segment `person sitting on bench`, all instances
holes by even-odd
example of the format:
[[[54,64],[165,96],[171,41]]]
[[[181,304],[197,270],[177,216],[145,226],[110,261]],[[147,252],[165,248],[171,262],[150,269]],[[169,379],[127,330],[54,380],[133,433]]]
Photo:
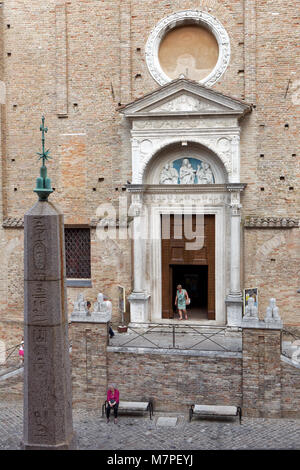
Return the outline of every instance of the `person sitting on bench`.
[[[114,422],[116,425],[117,421],[118,412],[119,400],[119,392],[116,388],[114,384],[111,384],[108,389],[107,394],[107,407],[106,411],[107,417],[107,424],[109,421],[110,413],[111,409],[113,409],[114,415]]]

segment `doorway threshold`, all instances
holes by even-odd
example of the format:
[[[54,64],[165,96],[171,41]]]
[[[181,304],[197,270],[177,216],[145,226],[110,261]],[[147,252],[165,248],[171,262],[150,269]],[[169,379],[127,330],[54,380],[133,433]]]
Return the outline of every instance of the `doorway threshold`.
[[[187,326],[204,327],[208,327],[222,328],[222,329],[226,328],[226,324],[219,322],[215,320],[188,320],[168,319],[164,319],[154,319],[147,322],[140,323],[138,322],[130,322],[128,326],[131,327],[144,327],[153,325],[153,326],[161,324],[162,325],[166,325]]]

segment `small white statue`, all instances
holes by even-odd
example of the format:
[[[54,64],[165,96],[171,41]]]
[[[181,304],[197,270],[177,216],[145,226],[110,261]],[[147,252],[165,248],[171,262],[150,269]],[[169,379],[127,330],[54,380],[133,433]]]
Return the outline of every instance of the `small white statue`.
[[[80,293],[80,295],[79,293],[77,299],[74,303],[73,315],[74,314],[82,314],[82,313],[86,314],[88,313],[87,302],[84,298],[84,294]]]
[[[96,313],[100,313],[102,308],[103,308],[103,295],[102,293],[98,293],[97,297],[97,301],[94,304],[94,308],[93,312]]]
[[[108,300],[104,301],[103,299],[104,297],[102,293],[99,293],[97,296],[97,300],[94,304],[94,307],[93,314],[100,315],[106,315],[110,317],[111,319],[112,309],[112,303]]]
[[[274,321],[281,322],[281,318],[279,313],[279,309],[276,304],[276,300],[275,298],[271,298],[269,304],[269,305],[266,310],[266,314],[265,319],[266,322],[270,321]]]
[[[111,301],[107,300],[103,302],[105,310],[106,310],[107,314],[110,314],[111,316],[112,312],[112,305]]]
[[[244,319],[249,319],[258,320],[258,310],[254,303],[254,299],[253,297],[249,297],[247,307],[246,305]]]

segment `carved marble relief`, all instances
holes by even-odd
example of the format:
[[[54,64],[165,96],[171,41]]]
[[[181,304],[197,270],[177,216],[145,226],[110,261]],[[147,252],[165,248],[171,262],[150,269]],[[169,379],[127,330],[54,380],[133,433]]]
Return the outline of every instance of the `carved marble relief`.
[[[194,158],[183,158],[174,161],[170,163],[165,164],[160,174],[159,183],[162,184],[214,184],[215,182],[214,176],[211,168],[209,164],[198,159]]]

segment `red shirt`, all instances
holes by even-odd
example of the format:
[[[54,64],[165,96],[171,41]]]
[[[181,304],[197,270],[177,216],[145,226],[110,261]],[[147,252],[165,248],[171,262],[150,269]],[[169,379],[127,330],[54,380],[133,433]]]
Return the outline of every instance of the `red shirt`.
[[[108,402],[113,401],[115,401],[117,403],[119,403],[119,391],[116,389],[115,388],[113,393],[110,389],[107,392],[107,400]]]

